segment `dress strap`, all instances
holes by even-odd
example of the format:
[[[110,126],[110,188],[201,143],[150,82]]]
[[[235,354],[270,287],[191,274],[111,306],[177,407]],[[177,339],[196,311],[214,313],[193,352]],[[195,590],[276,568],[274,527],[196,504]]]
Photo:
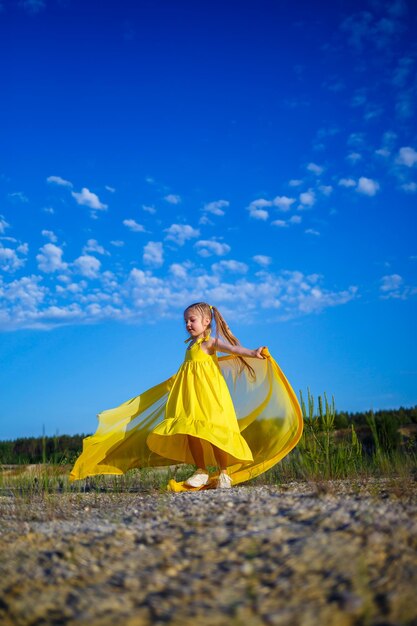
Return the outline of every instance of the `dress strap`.
[[[210,337],[210,333],[200,338],[195,342],[198,345],[209,340]]]
[[[200,338],[195,341],[193,345],[198,345],[209,340],[210,338],[210,330],[205,336]],[[194,338],[190,337],[183,342],[185,343],[189,343]]]

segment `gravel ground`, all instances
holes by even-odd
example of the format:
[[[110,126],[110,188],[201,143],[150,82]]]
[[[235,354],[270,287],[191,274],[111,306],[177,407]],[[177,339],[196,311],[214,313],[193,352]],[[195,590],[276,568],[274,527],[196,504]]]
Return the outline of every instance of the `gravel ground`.
[[[417,482],[391,479],[365,482],[294,483],[283,486],[242,486],[231,489],[178,494],[166,493],[70,493],[27,497],[3,494],[0,498],[0,623],[4,626],[48,625],[131,626],[153,625],[274,626],[362,626],[417,625]]]

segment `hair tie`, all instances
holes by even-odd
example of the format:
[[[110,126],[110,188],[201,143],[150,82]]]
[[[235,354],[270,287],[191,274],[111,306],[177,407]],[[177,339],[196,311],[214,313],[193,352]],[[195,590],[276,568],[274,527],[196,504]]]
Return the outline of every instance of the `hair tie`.
[[[213,306],[211,305],[209,305],[210,310],[213,310]]]

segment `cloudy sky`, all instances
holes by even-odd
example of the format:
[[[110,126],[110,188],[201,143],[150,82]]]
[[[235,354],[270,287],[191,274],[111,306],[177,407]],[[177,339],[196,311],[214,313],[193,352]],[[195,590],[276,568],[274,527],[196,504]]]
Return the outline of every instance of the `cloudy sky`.
[[[416,405],[416,362],[417,241],[416,6],[412,0],[310,1],[264,0],[193,2],[189,0],[94,1],[68,0],[0,0],[0,52],[3,60],[0,149],[0,438],[40,434],[93,432],[98,411],[114,406],[173,374],[184,356],[183,307],[201,299],[218,306],[244,346],[267,345],[296,390],[333,394],[340,411]]]

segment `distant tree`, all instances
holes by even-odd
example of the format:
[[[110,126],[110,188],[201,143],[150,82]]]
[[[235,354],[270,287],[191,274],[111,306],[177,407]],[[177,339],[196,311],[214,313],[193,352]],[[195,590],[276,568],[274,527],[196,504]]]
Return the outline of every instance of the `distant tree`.
[[[350,422],[348,414],[343,412],[340,412],[335,414],[334,426],[336,430],[342,429],[349,428],[350,424]]]
[[[82,434],[72,435],[64,435],[52,437],[34,437],[20,438],[13,440],[0,441],[0,464],[30,464],[41,463],[44,459],[46,462],[61,463],[72,463],[80,453],[82,449],[82,441],[87,435]]]

